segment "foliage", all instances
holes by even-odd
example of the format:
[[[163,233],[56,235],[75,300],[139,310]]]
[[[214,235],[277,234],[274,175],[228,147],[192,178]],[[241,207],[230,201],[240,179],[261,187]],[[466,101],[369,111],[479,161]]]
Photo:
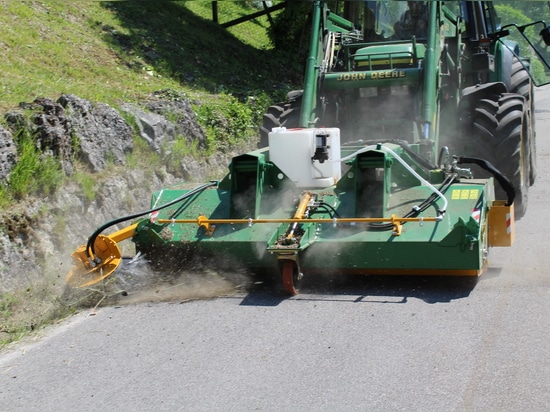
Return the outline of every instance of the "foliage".
[[[10,178],[7,188],[7,193],[17,199],[24,199],[27,195],[38,194],[48,195],[54,193],[57,188],[61,186],[64,177],[59,160],[49,155],[42,153],[37,147],[33,138],[26,129],[21,129],[16,139],[19,157],[17,162],[10,174]]]
[[[130,169],[136,169],[140,168],[147,167],[157,168],[160,162],[161,162],[159,153],[152,152],[149,145],[147,141],[139,136],[134,136],[133,141],[133,150],[126,155],[126,166]],[[137,126],[133,129],[137,130]]]
[[[3,92],[0,110],[16,106],[19,102],[33,100],[38,97],[55,97],[62,93],[71,93],[88,100],[104,102],[115,107],[122,101],[138,101],[157,90],[170,90],[196,101],[209,100],[201,108],[201,118],[209,136],[209,151],[250,136],[261,121],[263,112],[275,98],[292,88],[288,79],[293,77],[275,49],[270,46],[266,30],[269,25],[267,15],[226,29],[211,21],[211,4],[207,2],[163,2],[161,8],[157,2],[89,2],[76,4],[53,0],[48,2],[13,2],[0,0],[5,12],[0,15],[0,25],[5,28],[0,46],[0,68],[3,74],[0,85]],[[55,159],[42,156],[34,149],[31,141],[23,139],[18,143],[19,163],[12,174],[9,188],[0,187],[0,194],[12,193],[14,198],[21,199],[27,191],[51,192],[59,181]],[[220,2],[219,10],[224,22],[257,11],[258,2]],[[93,184],[81,174],[77,178],[88,199],[94,196]],[[179,154],[194,150],[177,141],[172,149]],[[32,179],[31,175],[38,175],[38,166],[48,179],[41,182]],[[129,155],[127,159],[137,165],[137,156]],[[141,155],[155,157],[150,151]],[[219,98],[207,93],[221,93]]]
[[[505,40],[510,40],[518,43],[521,56],[530,58],[531,62],[531,68],[536,84],[541,84],[547,81],[545,71],[545,67],[530,45],[515,27],[508,27],[510,34]],[[535,18],[526,16],[520,9],[510,5],[497,5],[496,10],[501,20],[503,27],[512,24],[519,26],[527,25],[537,20]],[[524,31],[525,36],[536,46],[539,47],[540,39],[539,32],[543,26],[538,24],[527,27]],[[525,8],[523,10],[532,10]]]
[[[92,202],[96,197],[97,192],[96,190],[95,183],[96,179],[90,174],[82,171],[76,171],[73,176],[74,180],[78,183],[86,200]]]
[[[10,204],[12,200],[8,189],[7,183],[2,182],[0,185],[0,209],[2,210],[7,209]]]
[[[211,21],[211,3],[178,1],[158,3],[154,2],[102,2],[68,3],[61,0],[17,2],[0,0],[4,13],[0,14],[0,25],[5,28],[0,46],[1,91],[0,110],[6,110],[39,97],[55,98],[63,93],[70,93],[91,101],[107,103],[116,108],[120,102],[133,102],[141,100],[158,90],[171,90],[194,101],[208,101],[199,106],[209,139],[208,153],[251,136],[261,121],[264,110],[278,96],[292,88],[289,79],[293,76],[279,57],[279,52],[270,45],[266,30],[269,24],[267,15],[226,29]],[[9,185],[0,185],[0,202],[7,204],[31,193],[50,193],[63,182],[58,160],[38,152],[30,136],[17,138],[18,164],[11,173]],[[220,18],[226,21],[257,11],[258,2],[219,2]],[[134,153],[127,156],[128,168],[160,163],[160,156],[145,145],[140,152],[138,144],[142,139],[137,138]],[[95,198],[93,178],[77,172],[74,177],[88,200]],[[200,148],[187,146],[183,138],[177,140],[170,149],[174,157],[195,153]]]
[[[538,20],[540,16],[544,16],[548,15],[548,5],[546,1],[512,0],[501,0],[496,3],[497,6],[507,6],[511,8],[520,12],[526,16],[528,16],[529,20]]]
[[[290,2],[287,6],[274,20],[268,31],[270,39],[276,49],[285,50],[287,55],[286,59],[292,58],[292,60],[288,60],[289,67],[296,67],[296,63],[305,60],[308,46],[311,28],[311,21],[310,17],[311,11],[311,3],[307,2]],[[299,56],[305,57],[301,60]]]
[[[7,293],[2,293],[0,296],[0,317],[2,318],[6,318],[10,316],[14,307],[17,305],[18,301],[17,297],[13,294]]]
[[[226,95],[223,103],[217,100],[203,103],[194,107],[199,124],[203,127],[206,133],[206,149],[211,152],[218,149],[225,150],[231,145],[250,137],[251,133],[256,131],[257,126],[255,112],[251,106],[252,99],[242,104],[238,99],[231,95]]]
[[[166,166],[168,171],[176,171],[180,168],[182,159],[186,156],[191,156],[195,158],[201,158],[201,152],[198,147],[198,141],[194,140],[190,142],[182,136],[176,136],[175,140],[171,144],[170,148],[164,148],[163,150],[166,154],[165,159],[164,157],[163,162]]]

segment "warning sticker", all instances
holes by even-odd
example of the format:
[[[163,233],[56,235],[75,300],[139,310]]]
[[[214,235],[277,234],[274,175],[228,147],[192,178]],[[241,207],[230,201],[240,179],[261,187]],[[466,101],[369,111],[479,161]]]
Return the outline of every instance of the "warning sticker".
[[[479,195],[479,189],[453,189],[451,195],[451,199],[454,200],[473,200],[478,199]]]

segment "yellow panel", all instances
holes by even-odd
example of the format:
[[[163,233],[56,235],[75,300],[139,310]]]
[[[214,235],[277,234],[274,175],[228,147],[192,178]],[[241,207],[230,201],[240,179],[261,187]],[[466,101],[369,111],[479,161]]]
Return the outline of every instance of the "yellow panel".
[[[506,201],[494,201],[493,204],[489,210],[488,216],[489,232],[489,242],[490,246],[498,247],[500,246],[505,247],[512,246],[515,236],[514,205],[509,206],[505,206]]]

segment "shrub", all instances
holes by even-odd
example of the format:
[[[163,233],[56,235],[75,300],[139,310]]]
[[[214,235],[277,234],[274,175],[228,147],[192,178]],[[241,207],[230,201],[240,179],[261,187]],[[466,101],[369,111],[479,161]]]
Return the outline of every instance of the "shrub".
[[[25,129],[21,129],[17,136],[16,141],[19,156],[18,161],[11,172],[7,189],[8,193],[16,199],[21,199],[28,195],[37,194],[42,194],[49,195],[55,192],[61,185],[64,179],[64,175],[59,160],[49,155],[41,153],[29,132]]]
[[[199,124],[204,128],[206,135],[206,147],[209,152],[219,149],[223,150],[228,148],[232,144],[248,139],[257,127],[256,119],[258,115],[251,107],[251,100],[243,103],[231,95],[226,95],[223,101],[208,102],[194,107]]]

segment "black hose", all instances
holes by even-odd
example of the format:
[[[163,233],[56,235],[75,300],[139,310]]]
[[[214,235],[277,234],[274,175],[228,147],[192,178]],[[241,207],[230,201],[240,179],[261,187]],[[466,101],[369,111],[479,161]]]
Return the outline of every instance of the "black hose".
[[[417,206],[403,216],[403,218],[409,218],[418,216],[422,212],[429,208],[439,197],[439,194],[433,193]],[[377,231],[385,231],[393,229],[393,224],[389,223],[368,223],[367,226],[370,230]],[[456,178],[456,175],[449,175],[437,190],[444,194],[448,188],[449,188]],[[436,208],[439,215],[441,215],[442,211]]]
[[[507,201],[506,206],[512,205],[515,199],[516,191],[513,185],[509,179],[504,175],[493,165],[488,161],[483,159],[461,156],[457,158],[457,164],[475,164],[479,166],[493,175],[507,195],[508,200]]]
[[[333,218],[336,216],[338,218],[340,218],[340,216],[336,209],[332,206],[328,204],[325,202],[320,202],[318,205],[318,207],[322,207],[325,209],[325,213],[328,212],[330,217]],[[314,210],[311,214],[312,215],[316,213],[321,213],[319,212]]]
[[[86,253],[88,258],[95,255],[94,243],[99,234],[108,228],[125,221],[133,219],[158,211],[175,204],[183,200],[207,189],[209,187],[216,186],[220,183],[217,181],[212,181],[195,188],[174,200],[162,205],[146,211],[122,217],[108,222],[95,230],[88,240],[86,247]]]

